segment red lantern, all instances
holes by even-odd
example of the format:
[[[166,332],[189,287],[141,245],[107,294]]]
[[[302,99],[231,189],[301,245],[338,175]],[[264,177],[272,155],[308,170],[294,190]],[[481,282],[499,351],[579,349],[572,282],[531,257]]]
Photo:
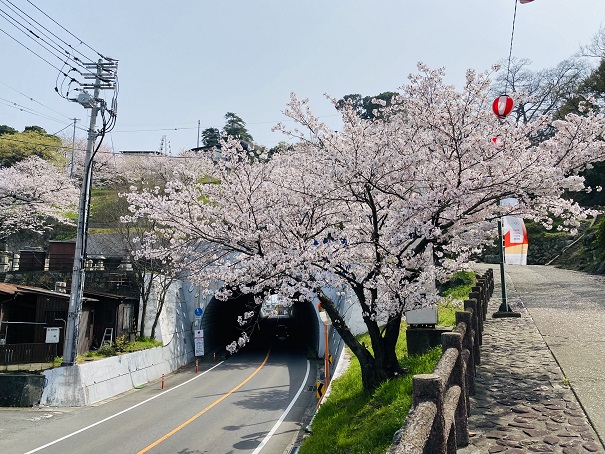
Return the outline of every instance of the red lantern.
[[[503,147],[503,141],[499,138],[501,137],[497,136],[491,139],[492,143],[495,147],[495,148],[500,149]]]
[[[513,108],[513,100],[510,96],[506,95],[502,95],[498,97],[493,101],[492,108],[494,113],[498,118],[503,119],[511,113]]]

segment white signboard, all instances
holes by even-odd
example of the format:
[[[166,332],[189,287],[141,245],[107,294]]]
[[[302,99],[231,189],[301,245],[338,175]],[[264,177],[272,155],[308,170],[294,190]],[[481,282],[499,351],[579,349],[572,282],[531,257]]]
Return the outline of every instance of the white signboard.
[[[202,329],[197,329],[195,330],[194,331],[194,340],[195,352],[195,356],[203,356],[204,354],[204,334]]]
[[[438,321],[438,309],[436,304],[434,304],[418,309],[410,310],[405,312],[405,316],[406,322],[410,325],[436,325]]]
[[[56,327],[48,327],[50,328],[46,328],[46,343],[59,343],[60,333],[60,328]]]

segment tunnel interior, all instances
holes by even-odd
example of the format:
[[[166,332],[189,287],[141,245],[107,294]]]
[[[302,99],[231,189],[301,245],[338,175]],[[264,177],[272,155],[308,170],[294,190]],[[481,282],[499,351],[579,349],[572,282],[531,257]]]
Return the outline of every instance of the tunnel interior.
[[[295,302],[286,310],[261,310],[255,303],[252,295],[243,295],[224,301],[213,298],[206,306],[200,327],[204,330],[204,340],[205,354],[215,354],[221,358],[227,354],[226,346],[240,337],[242,331],[246,331],[250,337],[250,342],[241,350],[264,349],[268,347],[305,355],[309,358],[316,358],[319,339],[319,330],[317,314],[312,302]],[[242,326],[237,319],[249,311],[255,311],[256,315],[252,318],[252,322]]]

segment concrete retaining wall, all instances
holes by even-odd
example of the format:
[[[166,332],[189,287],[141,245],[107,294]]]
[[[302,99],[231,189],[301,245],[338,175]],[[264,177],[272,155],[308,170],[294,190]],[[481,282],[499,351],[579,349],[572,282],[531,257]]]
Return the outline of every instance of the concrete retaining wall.
[[[162,374],[167,374],[194,360],[193,343],[189,332],[175,333],[175,338],[169,345],[152,349],[122,355],[75,366],[51,369],[44,372],[47,381],[39,404],[47,406],[85,406],[104,400],[129,390],[136,386],[141,385],[160,378]]]

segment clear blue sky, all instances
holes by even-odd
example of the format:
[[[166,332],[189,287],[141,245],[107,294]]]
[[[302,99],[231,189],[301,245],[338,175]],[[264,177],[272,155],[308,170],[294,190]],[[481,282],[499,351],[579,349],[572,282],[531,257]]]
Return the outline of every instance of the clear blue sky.
[[[256,142],[271,147],[283,138],[270,128],[285,117],[281,113],[292,92],[310,100],[314,112],[337,129],[339,120],[330,104],[322,98],[324,93],[337,97],[353,93],[371,95],[394,90],[406,83],[408,73],[414,72],[418,61],[446,69],[448,81],[459,86],[468,67],[481,71],[508,56],[515,0],[420,0],[415,2],[398,0],[233,0],[229,1],[183,0],[108,0],[97,2],[67,0],[33,1],[46,13],[95,50],[119,60],[118,120],[115,128],[106,142],[116,150],[158,150],[162,136],[166,135],[174,152],[196,146],[198,119],[203,128],[223,126],[225,112],[234,112],[244,119]],[[17,44],[4,33],[0,33],[0,53],[4,65],[0,75],[0,122],[21,130],[28,125],[38,125],[53,133],[71,124],[69,118],[80,118],[79,127],[88,126],[85,109],[58,96],[54,91],[58,71]],[[551,67],[573,54],[605,25],[605,0],[537,0],[525,5],[518,4],[513,56],[532,59],[535,70]],[[9,0],[48,28],[54,25],[24,0]],[[36,50],[35,46],[0,17],[0,28]],[[53,119],[10,108],[12,102],[25,106]],[[6,0],[0,0],[0,10],[7,11]],[[84,131],[78,130],[78,137],[85,137]]]

